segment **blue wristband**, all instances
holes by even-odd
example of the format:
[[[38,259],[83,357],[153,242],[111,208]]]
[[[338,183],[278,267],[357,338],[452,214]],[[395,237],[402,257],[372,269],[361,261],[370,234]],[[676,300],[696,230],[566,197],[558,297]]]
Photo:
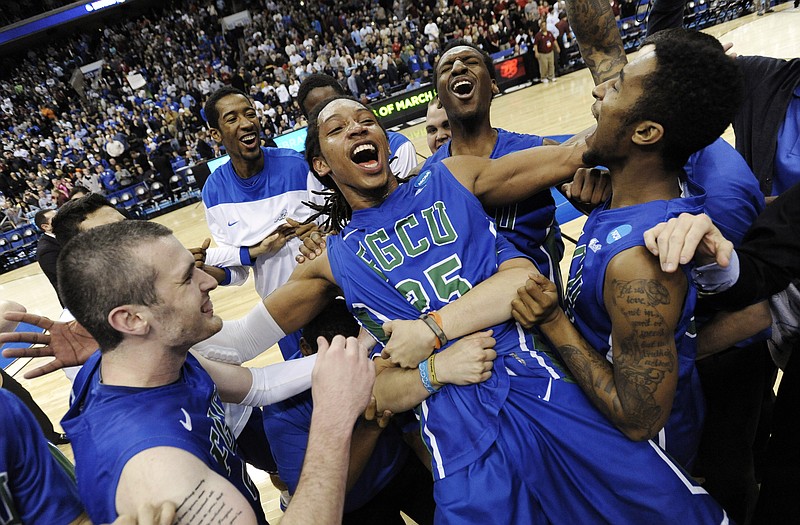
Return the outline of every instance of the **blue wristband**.
[[[421,362],[420,362],[418,366],[422,383],[426,390],[431,394],[437,393],[439,389],[434,387],[432,384],[429,373],[428,363],[427,359]]]

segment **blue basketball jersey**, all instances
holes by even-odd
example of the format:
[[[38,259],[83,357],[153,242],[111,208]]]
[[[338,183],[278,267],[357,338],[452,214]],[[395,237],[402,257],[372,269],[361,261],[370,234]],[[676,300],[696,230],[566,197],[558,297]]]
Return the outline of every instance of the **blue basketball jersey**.
[[[83,511],[75,482],[57,461],[55,454],[61,455],[56,448],[48,443],[32,414],[15,395],[6,390],[0,390],[0,525],[15,525],[40,523],[55,524],[67,524],[76,519]]]
[[[684,213],[698,214],[703,211],[705,192],[698,186],[688,183],[693,195],[667,201],[661,200],[615,209],[607,209],[608,203],[594,210],[587,220],[573,256],[566,291],[567,311],[570,319],[589,344],[612,363],[611,335],[612,331],[611,320],[604,304],[604,283],[606,268],[614,256],[630,248],[644,245],[643,232],[657,224]],[[680,319],[675,331],[675,341],[679,365],[678,383],[670,417],[657,439],[659,445],[687,468],[693,460],[699,440],[704,414],[704,402],[695,365],[696,349],[694,315],[697,294],[687,267],[683,267],[689,284]]]
[[[335,280],[341,287],[351,310],[365,328],[383,343],[386,339],[380,327],[383,322],[394,319],[414,320],[423,312],[440,309],[495,273],[502,261],[523,256],[510,243],[497,234],[494,222],[487,216],[477,198],[459,183],[442,163],[434,163],[414,180],[399,187],[380,206],[354,211],[350,222],[339,235],[329,238],[327,251]],[[509,378],[501,359],[496,359],[491,379],[478,385],[462,386],[447,385],[421,405],[421,423],[423,436],[432,452],[436,480],[469,464],[481,455],[495,440],[498,429],[497,416],[508,394]],[[561,379],[561,373],[544,351],[546,347],[513,321],[492,327],[499,356],[524,353],[535,360],[541,376],[554,380]]]
[[[238,454],[233,434],[225,423],[223,406],[213,382],[208,374],[190,353],[187,358],[178,381],[169,385],[153,388],[138,388],[107,385],[100,382],[101,353],[97,352],[84,365],[75,380],[71,406],[61,423],[72,440],[79,490],[93,523],[110,523],[117,517],[115,498],[120,477],[125,464],[138,453],[154,447],[172,447],[187,451],[205,463],[212,470],[232,483],[250,503],[260,523],[266,523],[256,487],[250,479]]]
[[[494,218],[498,229],[517,249],[534,260],[541,273],[556,282],[560,282],[559,262],[563,256],[564,248],[559,227],[555,219],[555,202],[548,188],[521,202],[512,205],[500,207],[486,207],[485,211],[489,216]],[[489,158],[495,159],[514,152],[543,145],[543,138],[537,135],[516,133],[497,128],[497,141]],[[430,168],[433,164],[451,156],[449,141],[427,159],[421,171]]]

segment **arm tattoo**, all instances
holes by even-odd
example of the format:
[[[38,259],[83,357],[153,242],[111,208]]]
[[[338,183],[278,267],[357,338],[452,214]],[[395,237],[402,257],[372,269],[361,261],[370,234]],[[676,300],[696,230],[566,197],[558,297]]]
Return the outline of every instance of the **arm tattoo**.
[[[559,346],[558,351],[590,400],[608,419],[623,431],[631,431],[638,435],[654,435],[660,428],[665,410],[657,402],[655,393],[668,375],[676,369],[677,358],[673,349],[668,346],[672,336],[667,328],[665,320],[656,307],[670,304],[670,293],[664,285],[654,280],[614,281],[612,283],[614,295],[613,299],[626,324],[615,355],[615,361],[613,365],[584,341],[577,346],[569,344]]]
[[[617,76],[627,61],[621,37],[610,5],[607,0],[567,0],[568,20],[577,38],[582,57],[592,74],[595,85],[599,84]]]
[[[631,281],[613,280],[614,304],[627,322],[626,334],[620,341],[614,365],[615,382],[620,402],[624,408],[631,426],[652,434],[659,430],[656,425],[662,417],[664,411],[655,398],[656,392],[667,376],[676,370],[677,355],[669,343],[673,336],[658,308],[662,305],[669,305],[671,300],[669,292],[660,281],[639,279]]]
[[[207,481],[203,478],[177,508],[175,525],[194,525],[233,524],[241,516],[241,511],[237,511],[225,502],[223,494],[205,487]]]

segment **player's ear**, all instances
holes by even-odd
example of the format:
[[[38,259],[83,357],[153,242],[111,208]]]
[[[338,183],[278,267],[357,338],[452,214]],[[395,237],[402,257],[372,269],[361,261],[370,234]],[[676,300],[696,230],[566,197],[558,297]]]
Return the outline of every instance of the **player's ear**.
[[[492,95],[496,95],[500,93],[500,91],[496,81],[494,80],[492,80]]]
[[[136,335],[140,336],[145,335],[150,331],[150,325],[146,313],[141,305],[123,305],[114,308],[109,313],[107,319],[110,326],[114,329],[123,334]]]
[[[304,337],[301,337],[299,341],[299,347],[301,352],[303,356],[309,356],[315,353],[310,345]]]
[[[321,177],[329,175],[331,170],[329,166],[323,157],[317,156],[312,159],[312,163],[314,171]]]
[[[210,136],[216,141],[214,142],[216,142],[220,144],[222,143],[222,137],[221,133],[218,128],[208,127]]]
[[[632,140],[635,144],[642,146],[650,146],[655,144],[662,140],[664,135],[664,129],[662,125],[656,122],[649,120],[645,120],[636,125],[633,133]]]

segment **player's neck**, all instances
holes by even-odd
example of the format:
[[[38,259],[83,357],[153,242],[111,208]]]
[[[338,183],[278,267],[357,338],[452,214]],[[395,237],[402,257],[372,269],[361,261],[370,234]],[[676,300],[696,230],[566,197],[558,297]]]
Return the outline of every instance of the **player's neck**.
[[[173,350],[150,348],[146,345],[131,345],[123,342],[115,349],[103,354],[100,365],[101,376],[103,384],[118,386],[145,388],[153,388],[167,385],[176,382],[180,376],[180,370],[186,359],[186,352],[177,352]]]
[[[617,166],[609,166],[612,186],[612,199],[609,208],[619,208],[659,200],[668,200],[680,197],[681,191],[679,182],[683,170],[675,170],[664,167],[660,159],[649,156],[644,158],[630,159]]]
[[[238,157],[231,156],[231,162],[235,173],[239,178],[248,179],[254,176],[263,170],[265,162],[265,157],[262,152],[258,159],[251,161]]]
[[[489,119],[482,119],[479,124],[472,121],[462,121],[460,122],[451,120],[451,131],[452,135],[450,145],[450,152],[452,156],[461,155],[470,155],[488,158],[491,154],[496,144],[498,134],[497,130],[492,127]]]

